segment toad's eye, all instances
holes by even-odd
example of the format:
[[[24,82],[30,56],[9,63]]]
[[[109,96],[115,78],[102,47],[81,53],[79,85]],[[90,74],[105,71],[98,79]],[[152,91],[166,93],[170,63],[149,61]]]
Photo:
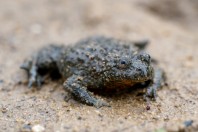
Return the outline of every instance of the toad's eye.
[[[121,65],[125,65],[126,63],[126,61],[125,60],[121,60],[120,64],[121,62]]]
[[[119,68],[122,68],[123,69],[127,67],[127,61],[125,60],[120,60]]]

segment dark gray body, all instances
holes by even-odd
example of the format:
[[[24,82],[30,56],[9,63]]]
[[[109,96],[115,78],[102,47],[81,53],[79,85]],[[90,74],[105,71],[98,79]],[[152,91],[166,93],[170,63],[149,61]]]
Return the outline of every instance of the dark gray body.
[[[23,64],[22,68],[27,70],[29,74],[29,88],[34,84],[41,85],[43,75],[39,72],[45,71],[49,71],[58,70],[66,80],[64,83],[64,88],[85,103],[99,107],[109,105],[105,102],[95,98],[93,94],[88,91],[90,89],[118,89],[132,87],[134,84],[146,82],[151,82],[145,95],[146,98],[156,96],[156,89],[160,87],[164,81],[163,80],[163,72],[157,68],[153,68],[151,63],[151,59],[149,55],[143,52],[143,50],[147,43],[143,41],[138,43],[134,43],[101,36],[94,36],[85,39],[78,42],[74,45],[70,47],[59,46],[51,45],[42,49],[32,57]]]

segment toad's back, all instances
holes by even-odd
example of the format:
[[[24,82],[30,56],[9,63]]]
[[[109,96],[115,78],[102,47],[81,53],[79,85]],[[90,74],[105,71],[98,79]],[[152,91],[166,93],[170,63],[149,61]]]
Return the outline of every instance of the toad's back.
[[[133,43],[117,40],[112,38],[108,38],[100,36],[93,36],[95,37],[90,37],[81,41],[76,43],[74,46],[67,48],[64,54],[60,60],[59,67],[60,73],[62,73],[66,78],[74,74],[78,75],[87,74],[92,77],[96,75],[99,75],[105,71],[110,70],[111,66],[114,63],[111,61],[115,60],[112,58],[123,56],[128,56],[132,54],[133,52],[138,51],[136,47],[131,44]]]

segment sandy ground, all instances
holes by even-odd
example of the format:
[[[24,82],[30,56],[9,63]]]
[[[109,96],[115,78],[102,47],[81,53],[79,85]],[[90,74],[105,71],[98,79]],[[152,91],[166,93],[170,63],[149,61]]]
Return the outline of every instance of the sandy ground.
[[[85,0],[78,1],[70,0],[34,0],[30,1],[24,0],[0,0],[0,131],[26,131],[35,130],[35,125],[39,124],[47,131],[54,131],[58,132],[69,131],[110,131],[114,132],[125,131],[149,131],[151,132],[156,131],[160,132],[169,131],[198,131],[198,58],[198,43],[198,4],[197,0],[177,0],[173,1],[169,0],[144,0],[140,1],[136,0],[125,0],[121,1],[109,0],[97,0],[99,1]],[[147,111],[145,102],[143,100],[139,90],[117,96],[109,97],[102,97],[111,103],[111,108],[103,108],[97,109],[93,107],[84,105],[72,99],[68,103],[63,100],[67,93],[62,88],[62,81],[48,81],[41,90],[29,90],[24,82],[26,80],[24,72],[18,68],[23,60],[29,56],[39,48],[50,43],[64,44],[67,45],[87,36],[96,34],[110,36],[117,38],[131,40],[139,40],[148,38],[151,42],[147,51],[155,58],[159,61],[159,65],[166,71],[169,86],[159,90],[157,100],[151,104],[151,110]],[[193,121],[192,125],[186,128],[184,121],[188,122]]]

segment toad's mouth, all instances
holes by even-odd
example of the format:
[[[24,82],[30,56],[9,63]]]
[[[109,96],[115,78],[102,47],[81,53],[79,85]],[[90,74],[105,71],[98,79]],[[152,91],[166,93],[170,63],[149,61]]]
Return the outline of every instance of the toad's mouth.
[[[117,81],[111,81],[105,85],[106,88],[111,89],[116,89],[114,88],[118,89],[116,88],[121,89],[123,89],[132,87],[137,84],[141,84],[146,82],[150,80],[150,78],[148,79],[143,79],[135,81],[133,80],[134,81],[130,80],[125,79],[127,80]]]
[[[141,83],[151,80],[152,80],[153,77],[151,76],[149,77],[141,78],[137,78],[133,80],[127,80],[121,81],[125,83],[126,82],[129,83],[130,82],[134,84]],[[127,81],[128,81],[129,82],[127,82]]]

